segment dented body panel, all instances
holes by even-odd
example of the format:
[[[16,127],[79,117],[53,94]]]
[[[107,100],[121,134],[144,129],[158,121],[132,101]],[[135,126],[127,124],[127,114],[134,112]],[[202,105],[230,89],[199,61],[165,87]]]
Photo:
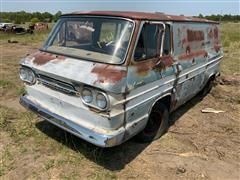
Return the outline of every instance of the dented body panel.
[[[118,145],[141,131],[146,125],[153,106],[162,99],[169,100],[168,106],[170,113],[183,104],[202,90],[209,80],[219,74],[219,64],[223,54],[220,39],[219,28],[217,23],[197,18],[164,15],[152,13],[110,12],[82,12],[65,15],[62,17],[71,16],[118,17],[131,19],[135,25],[123,64],[118,65],[91,61],[79,58],[51,52],[44,50],[40,50],[24,58],[21,62],[21,66],[33,70],[36,76],[36,82],[33,84],[26,84],[27,94],[21,98],[21,104],[39,114],[52,123],[98,146],[107,147]],[[158,56],[140,61],[134,60],[134,54],[140,35],[141,30],[145,24],[151,24],[151,22],[163,24],[164,30],[159,39],[159,43],[158,47],[162,50],[157,51]],[[96,97],[99,93],[103,93],[107,98],[108,106],[103,110],[85,103],[82,98],[82,92],[86,87],[91,90],[96,102]],[[168,54],[164,54],[162,47],[166,38],[168,38]],[[168,37],[166,27],[169,28]]]

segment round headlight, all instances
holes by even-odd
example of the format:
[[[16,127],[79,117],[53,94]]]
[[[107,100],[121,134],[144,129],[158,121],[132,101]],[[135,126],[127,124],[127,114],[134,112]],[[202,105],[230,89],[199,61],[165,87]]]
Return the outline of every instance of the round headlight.
[[[30,69],[26,68],[21,68],[19,73],[20,79],[31,84],[34,84],[36,80],[34,72]]]
[[[88,89],[83,89],[81,94],[82,96],[83,101],[86,103],[91,103],[93,99],[93,97],[92,92]]]
[[[34,83],[35,81],[35,73],[34,75],[33,71],[29,70],[28,73],[28,82],[30,83]]]
[[[105,109],[107,106],[107,99],[102,93],[98,93],[96,97],[96,102],[98,107],[102,109]]]
[[[26,81],[28,77],[28,73],[26,69],[22,68],[21,67],[19,74],[21,80]]]

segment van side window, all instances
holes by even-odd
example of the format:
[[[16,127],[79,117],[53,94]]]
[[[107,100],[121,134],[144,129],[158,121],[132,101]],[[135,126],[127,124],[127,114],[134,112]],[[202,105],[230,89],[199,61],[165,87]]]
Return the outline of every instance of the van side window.
[[[157,48],[158,30],[158,25],[150,24],[144,24],[144,25],[141,31],[137,44],[134,55],[134,59],[135,61],[139,61],[150,58],[157,57]]]
[[[165,35],[163,47],[163,55],[165,55],[165,56],[170,54],[171,50],[171,39],[170,30],[170,26],[168,25],[166,25],[165,31]]]

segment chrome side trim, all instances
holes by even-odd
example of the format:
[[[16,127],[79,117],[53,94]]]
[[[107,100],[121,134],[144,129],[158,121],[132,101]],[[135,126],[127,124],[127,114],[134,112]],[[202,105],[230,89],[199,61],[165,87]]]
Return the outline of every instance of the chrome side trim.
[[[216,59],[212,60],[209,62],[203,64],[203,65],[196,67],[196,68],[186,72],[182,74],[180,74],[179,78],[180,78],[186,75],[199,69],[214,63],[217,61],[218,61],[222,58],[224,57],[222,56],[218,57]]]
[[[160,95],[160,94],[164,94],[164,93],[169,91],[172,90],[172,87],[166,89],[160,93],[154,95],[150,97],[145,99],[145,100],[133,105],[133,106],[128,107],[127,106],[126,111],[130,111],[129,110],[138,106],[141,105],[141,104],[153,99],[154,98]]]
[[[121,101],[121,103],[127,102],[137,97],[147,93],[160,87],[170,83],[174,81],[175,81],[175,75],[172,75],[172,79],[169,80],[163,83],[158,83],[161,85],[155,86],[154,87],[140,93],[127,98],[126,100]],[[181,78],[192,72],[193,72],[204,67],[212,64],[220,60],[223,56],[221,56],[219,57],[214,60],[203,65],[199,66],[192,70],[186,72],[180,75],[178,78]],[[183,81],[180,82],[182,83],[187,80],[189,79],[186,79]],[[160,81],[162,81],[161,79]]]

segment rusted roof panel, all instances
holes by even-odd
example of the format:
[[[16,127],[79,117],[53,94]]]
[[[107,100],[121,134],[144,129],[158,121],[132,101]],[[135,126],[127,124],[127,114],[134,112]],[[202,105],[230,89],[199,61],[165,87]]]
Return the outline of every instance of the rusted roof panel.
[[[62,16],[75,15],[88,15],[107,16],[111,16],[128,18],[132,19],[145,20],[152,20],[171,21],[181,21],[194,22],[209,23],[213,23],[218,24],[218,22],[205,19],[192,17],[184,16],[169,15],[161,13],[140,12],[127,11],[78,11],[80,12],[76,12],[65,14]]]

